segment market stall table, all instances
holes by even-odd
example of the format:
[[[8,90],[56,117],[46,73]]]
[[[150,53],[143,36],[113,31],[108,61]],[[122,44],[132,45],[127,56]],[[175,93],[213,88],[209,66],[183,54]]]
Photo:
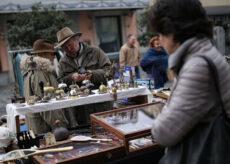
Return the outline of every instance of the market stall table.
[[[33,105],[21,104],[20,103],[18,107],[16,104],[7,104],[6,108],[7,116],[7,126],[13,133],[20,132],[19,118],[19,115],[25,115],[29,113],[34,113],[47,111],[70,107],[83,105],[87,104],[103,102],[108,101],[112,101],[114,100],[112,95],[110,94],[112,93],[99,94],[97,89],[93,91],[95,94],[87,96],[88,97],[81,97],[74,99],[69,99],[58,101],[54,99],[46,103],[37,103]],[[130,88],[127,90],[118,90],[117,93],[118,99],[124,98],[137,97],[136,99],[140,101],[141,99],[144,103],[151,102],[153,97],[150,91],[145,87],[140,87],[138,88]]]

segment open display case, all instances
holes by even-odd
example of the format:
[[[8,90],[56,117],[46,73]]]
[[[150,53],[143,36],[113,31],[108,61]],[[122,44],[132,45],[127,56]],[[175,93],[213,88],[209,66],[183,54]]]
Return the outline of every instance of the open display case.
[[[148,148],[153,146],[157,144],[152,140],[151,133],[151,129],[152,123],[155,117],[161,112],[162,108],[165,104],[161,102],[155,102],[153,103],[139,105],[126,108],[119,109],[93,114],[90,115],[91,119],[91,123],[92,133],[93,135],[95,133],[94,129],[97,125],[102,127],[106,130],[114,134],[123,141],[125,148],[127,154],[136,151]]]
[[[72,146],[75,148],[72,150],[60,152],[45,153],[33,156],[33,163],[38,164],[47,164],[60,163],[64,164],[65,163],[72,164],[79,163],[77,164],[86,163],[88,164],[93,163],[104,163],[104,162],[123,157],[125,154],[124,146],[119,144],[115,142],[78,142],[66,141],[62,143],[54,146],[50,146],[49,148],[59,148],[68,146]]]

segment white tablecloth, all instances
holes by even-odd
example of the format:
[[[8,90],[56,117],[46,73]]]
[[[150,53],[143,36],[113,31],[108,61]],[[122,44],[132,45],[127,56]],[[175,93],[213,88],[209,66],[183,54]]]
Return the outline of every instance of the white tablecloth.
[[[76,99],[70,99],[58,101],[54,99],[46,103],[38,103],[31,106],[24,104],[25,106],[21,107],[17,107],[13,104],[7,104],[6,108],[7,116],[7,126],[12,132],[16,133],[16,122],[15,117],[19,115],[24,115],[30,113],[34,113],[52,110],[58,109],[65,108],[87,104],[96,103],[114,100],[111,94],[111,93],[102,94],[98,94],[97,91],[99,90],[92,91],[96,93],[97,94],[86,96],[88,97],[80,97]],[[151,102],[153,97],[151,93],[147,88],[143,87],[138,87],[140,88],[130,88],[127,90],[117,91],[118,99],[125,98],[133,97],[137,96],[146,95],[148,96],[148,102]]]

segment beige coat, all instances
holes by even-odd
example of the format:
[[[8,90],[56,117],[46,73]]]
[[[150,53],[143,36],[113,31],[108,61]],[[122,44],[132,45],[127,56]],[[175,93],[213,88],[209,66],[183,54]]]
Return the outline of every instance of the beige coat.
[[[139,66],[140,64],[140,54],[137,46],[135,45],[131,47],[127,45],[127,43],[123,45],[120,50],[120,54],[119,58],[120,66]]]
[[[37,63],[37,69],[32,71],[27,71],[28,69],[28,61],[30,60],[30,56],[24,55],[21,60],[20,66],[24,75],[24,95],[27,101],[29,97],[33,95],[42,96],[41,91],[39,85],[39,81],[43,81],[46,85],[48,81],[51,86],[57,87],[57,82],[54,76],[53,71],[54,71],[53,67],[51,63],[48,59],[42,58],[37,56],[33,57],[33,61]],[[49,132],[50,131],[56,127],[54,124],[55,120],[59,120],[61,121],[61,125],[65,127],[72,126],[69,121],[68,120],[71,115],[68,111],[65,111],[60,109],[60,110],[51,111],[43,112],[28,114],[26,116],[26,120],[27,130],[32,129],[36,134]],[[71,123],[74,124],[72,121]]]

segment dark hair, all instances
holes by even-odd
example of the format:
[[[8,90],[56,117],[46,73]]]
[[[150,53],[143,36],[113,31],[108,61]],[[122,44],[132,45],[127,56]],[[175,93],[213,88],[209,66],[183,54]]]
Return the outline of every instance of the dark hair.
[[[127,40],[129,40],[132,36],[136,36],[134,34],[130,34],[127,36]]]
[[[199,0],[157,0],[155,4],[152,6],[148,12],[148,22],[153,32],[159,33],[164,35],[173,34],[174,36],[174,41],[181,43],[190,38],[195,37],[202,38],[207,37],[211,39],[213,34],[212,27],[212,23],[207,16],[207,15]]]

